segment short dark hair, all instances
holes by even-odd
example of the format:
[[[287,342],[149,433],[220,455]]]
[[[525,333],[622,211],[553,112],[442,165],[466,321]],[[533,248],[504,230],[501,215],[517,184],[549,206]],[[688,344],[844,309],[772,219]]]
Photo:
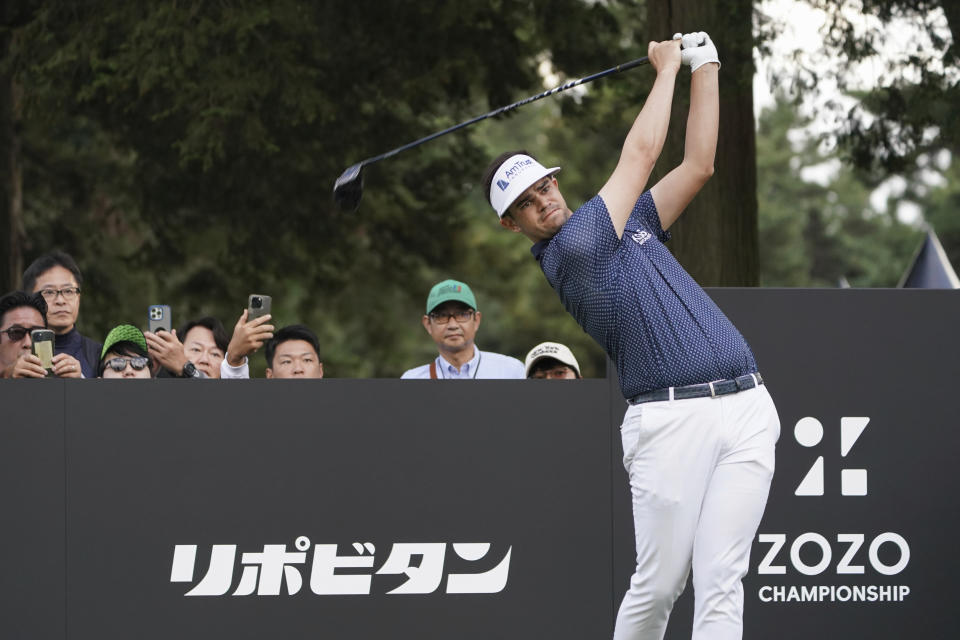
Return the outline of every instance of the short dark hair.
[[[313,348],[319,360],[319,342],[317,336],[307,327],[301,324],[287,325],[275,332],[274,337],[267,341],[265,347],[265,355],[268,368],[272,368],[274,356],[277,347],[284,342],[292,340],[302,340],[308,342]]]
[[[493,178],[497,170],[508,158],[520,154],[529,156],[535,160],[537,159],[524,149],[504,152],[491,161],[484,173],[482,180],[484,190],[482,195],[489,204],[489,196]]]
[[[3,318],[7,312],[17,308],[26,307],[30,307],[35,309],[42,315],[44,322],[44,326],[46,326],[46,320],[47,306],[43,296],[39,293],[29,293],[22,291],[12,291],[0,297],[0,325],[2,322]]]
[[[101,357],[97,370],[97,377],[102,379],[109,353],[115,353],[129,357],[146,357],[148,360],[148,368],[151,372],[151,377],[153,377],[153,362],[148,353],[141,348],[140,345],[130,341],[120,341],[110,346],[106,353]]]
[[[41,256],[32,262],[23,273],[22,280],[23,291],[31,292],[34,290],[37,280],[43,273],[56,266],[60,266],[70,271],[76,280],[77,286],[81,286],[83,279],[79,268],[73,258],[68,254],[59,250],[55,250]]]
[[[181,342],[185,339],[188,332],[194,328],[200,326],[208,329],[212,332],[216,346],[222,351],[226,353],[229,342],[229,338],[223,325],[219,319],[211,316],[206,316],[198,319],[187,322],[179,328],[177,335]]]

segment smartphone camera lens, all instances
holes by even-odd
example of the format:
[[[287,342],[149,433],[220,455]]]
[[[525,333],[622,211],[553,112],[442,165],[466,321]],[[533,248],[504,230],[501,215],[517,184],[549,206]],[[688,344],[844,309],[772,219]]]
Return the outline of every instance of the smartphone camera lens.
[[[258,309],[262,308],[262,298],[258,296],[254,296],[251,301],[251,307],[254,309]]]

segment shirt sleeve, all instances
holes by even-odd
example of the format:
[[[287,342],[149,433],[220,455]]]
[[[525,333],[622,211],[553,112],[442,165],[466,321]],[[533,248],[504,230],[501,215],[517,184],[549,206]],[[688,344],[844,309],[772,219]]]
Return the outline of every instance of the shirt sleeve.
[[[635,218],[640,224],[649,228],[655,231],[658,239],[662,242],[668,241],[672,236],[669,232],[663,229],[661,220],[651,193],[648,189],[638,199],[631,214],[631,218]]]
[[[220,366],[221,379],[249,379],[249,369],[247,357],[244,357],[242,364],[236,367],[229,365],[226,354]]]
[[[510,362],[509,379],[526,379],[524,363],[515,358],[510,358]]]

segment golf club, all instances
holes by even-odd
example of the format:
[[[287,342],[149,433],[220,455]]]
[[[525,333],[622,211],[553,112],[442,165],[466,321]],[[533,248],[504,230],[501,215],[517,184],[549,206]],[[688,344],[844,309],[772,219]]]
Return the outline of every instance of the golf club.
[[[642,57],[585,77],[567,82],[557,87],[474,118],[417,140],[382,154],[362,161],[347,168],[335,182],[333,193],[334,201],[341,210],[354,211],[358,207],[362,194],[363,185],[362,172],[364,167],[393,156],[399,153],[486,119],[497,116],[529,103],[586,83],[648,63],[648,57]]]

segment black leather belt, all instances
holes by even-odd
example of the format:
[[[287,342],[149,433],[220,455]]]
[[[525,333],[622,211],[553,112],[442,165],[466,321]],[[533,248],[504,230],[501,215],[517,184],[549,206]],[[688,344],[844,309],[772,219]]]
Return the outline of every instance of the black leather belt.
[[[749,374],[732,379],[720,380],[707,383],[659,389],[639,394],[628,400],[629,404],[633,405],[651,402],[671,400],[678,400],[705,397],[716,397],[735,393],[762,385],[764,382],[759,372],[755,374]]]

